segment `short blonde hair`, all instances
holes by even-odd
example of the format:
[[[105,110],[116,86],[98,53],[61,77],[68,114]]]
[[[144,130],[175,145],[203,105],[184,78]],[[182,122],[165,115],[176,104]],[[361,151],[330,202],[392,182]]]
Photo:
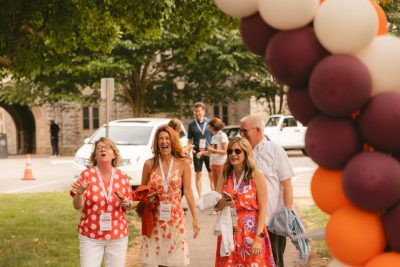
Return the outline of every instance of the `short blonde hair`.
[[[119,151],[114,142],[110,139],[105,137],[101,137],[95,142],[93,148],[90,158],[90,165],[93,166],[97,166],[97,161],[95,157],[96,153],[96,146],[101,142],[105,144],[106,145],[110,145],[110,146],[114,153],[115,158],[111,162],[113,167],[118,167],[121,162],[121,157]]]

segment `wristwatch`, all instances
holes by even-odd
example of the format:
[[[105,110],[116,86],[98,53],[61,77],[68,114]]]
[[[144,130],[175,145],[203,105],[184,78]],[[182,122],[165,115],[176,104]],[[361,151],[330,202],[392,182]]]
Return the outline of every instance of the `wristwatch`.
[[[256,236],[262,238],[266,237],[265,236],[264,232],[259,232],[261,233],[257,233]]]

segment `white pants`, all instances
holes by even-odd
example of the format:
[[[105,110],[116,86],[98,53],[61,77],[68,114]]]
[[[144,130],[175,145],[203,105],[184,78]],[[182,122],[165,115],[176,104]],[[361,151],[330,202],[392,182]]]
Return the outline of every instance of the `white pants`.
[[[124,267],[126,258],[128,242],[128,237],[126,237],[114,240],[108,240],[92,239],[82,235],[79,235],[80,245],[80,259],[81,267],[100,267],[104,254],[105,266],[108,267]]]

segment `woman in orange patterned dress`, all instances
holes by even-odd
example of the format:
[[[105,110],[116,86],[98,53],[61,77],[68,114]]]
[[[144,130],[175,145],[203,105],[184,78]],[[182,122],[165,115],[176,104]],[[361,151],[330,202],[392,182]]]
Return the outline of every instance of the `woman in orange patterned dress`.
[[[221,240],[221,234],[218,239],[215,266],[238,267],[275,267],[268,233],[265,226],[265,222],[267,202],[267,185],[264,177],[261,171],[256,168],[253,158],[251,146],[245,138],[236,137],[229,142],[227,151],[228,159],[224,165],[223,174],[223,179],[218,179],[217,191],[223,193],[224,197],[217,204],[216,209],[220,210],[229,205],[231,209],[233,230],[233,238],[236,249],[227,256],[220,256]]]
[[[178,138],[174,131],[171,127],[164,125],[157,130],[153,144],[153,152],[155,156],[145,162],[142,177],[142,185],[150,185],[152,189],[156,191],[158,195],[158,208],[155,214],[155,218],[151,237],[142,236],[142,245],[141,258],[143,266],[184,266],[189,264],[189,253],[186,234],[185,233],[185,219],[183,210],[181,204],[181,186],[183,182],[185,195],[193,220],[193,227],[194,237],[196,238],[200,230],[199,223],[196,212],[194,198],[191,185],[191,172],[189,160],[184,155],[180,146]]]

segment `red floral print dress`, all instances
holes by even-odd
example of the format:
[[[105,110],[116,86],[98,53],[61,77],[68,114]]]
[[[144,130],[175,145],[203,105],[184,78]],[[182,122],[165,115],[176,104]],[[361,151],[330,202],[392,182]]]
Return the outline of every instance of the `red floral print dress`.
[[[177,266],[182,266],[190,264],[188,246],[185,231],[185,226],[186,224],[183,209],[181,205],[181,196],[182,172],[178,169],[174,169],[170,179],[167,195],[164,191],[162,176],[154,172],[151,174],[149,183],[153,189],[157,191],[160,201],[172,204],[171,221],[165,221],[159,220],[159,210],[156,210],[153,231],[151,238],[142,235],[142,263],[152,265]]]
[[[254,238],[255,239],[258,216],[258,208],[255,182],[252,178],[249,182],[243,181],[238,188],[238,192],[234,192],[233,179],[233,175],[229,175],[227,180],[224,183],[223,190],[232,195],[235,201],[235,205],[237,212],[237,229],[234,233],[235,250],[228,257],[221,257],[219,252],[221,244],[221,236],[218,236],[215,266],[236,267],[275,267],[274,261],[269,238],[267,230],[264,227],[264,242],[262,245],[262,249],[259,255],[255,257],[251,256],[251,250]]]

